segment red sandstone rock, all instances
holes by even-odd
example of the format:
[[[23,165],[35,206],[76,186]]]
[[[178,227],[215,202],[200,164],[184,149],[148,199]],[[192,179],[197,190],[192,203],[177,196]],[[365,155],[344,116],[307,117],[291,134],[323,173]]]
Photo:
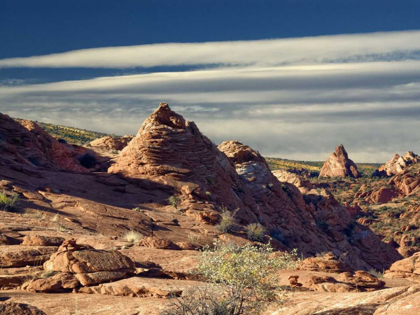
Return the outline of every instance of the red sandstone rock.
[[[6,164],[11,164],[18,163],[24,166],[31,167],[42,167],[50,169],[83,172],[88,170],[81,166],[77,158],[80,154],[75,151],[74,147],[63,144],[59,142],[43,130],[36,123],[29,121],[22,121],[22,125],[6,115],[0,114],[0,135],[2,139],[0,146],[0,160],[7,161]]]
[[[356,178],[361,176],[355,163],[347,157],[348,155],[343,145],[341,143],[335,150],[335,152],[331,154],[330,158],[325,162],[320,172],[319,177],[347,177],[347,176]]]
[[[390,160],[383,165],[376,171],[375,171],[374,175],[381,175],[390,176],[399,174],[410,165],[420,162],[420,157],[411,151],[407,151],[404,156],[401,156],[397,154]]]
[[[100,147],[104,148],[108,150],[116,150],[120,151],[123,150],[134,137],[135,136],[128,135],[124,135],[126,136],[118,137],[106,136],[95,140],[91,142],[90,143],[91,146],[96,147]]]

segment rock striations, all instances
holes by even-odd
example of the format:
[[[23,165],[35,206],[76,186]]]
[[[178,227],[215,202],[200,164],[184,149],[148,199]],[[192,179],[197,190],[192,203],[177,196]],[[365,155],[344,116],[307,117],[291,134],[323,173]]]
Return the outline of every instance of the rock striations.
[[[331,155],[329,159],[325,162],[320,172],[319,177],[351,177],[356,178],[360,177],[360,174],[355,163],[350,159],[349,160],[348,155],[343,145],[340,144]]]
[[[41,167],[49,169],[83,172],[87,170],[80,165],[78,158],[84,152],[79,152],[72,146],[61,143],[47,133],[35,123],[30,121],[22,121],[21,124],[6,115],[0,114],[0,161],[8,165],[15,165],[17,164],[29,167]]]
[[[155,182],[173,188],[176,195],[182,196],[180,206],[188,209],[209,210],[215,210],[215,205],[222,205],[232,210],[240,208],[247,213],[246,217],[252,216],[243,202],[244,191],[233,166],[224,154],[220,152],[217,148],[207,137],[203,136],[194,122],[186,121],[183,117],[172,111],[167,103],[161,103],[158,109],[146,119],[136,136],[122,152],[117,162],[108,169],[109,173],[119,173],[125,177]]]
[[[389,261],[394,261],[400,258],[399,254],[384,243],[368,229],[353,222],[346,208],[341,205],[330,195],[313,191],[303,196],[299,190],[292,184],[280,182],[270,171],[264,158],[257,152],[237,141],[228,141],[222,143],[218,148],[229,157],[245,187],[251,193],[253,202],[250,206],[257,219],[267,227],[273,239],[278,241],[290,248],[298,248],[304,255],[314,255],[321,252],[331,251],[344,262],[353,269],[366,269],[370,266],[377,268],[381,265],[389,265]]]

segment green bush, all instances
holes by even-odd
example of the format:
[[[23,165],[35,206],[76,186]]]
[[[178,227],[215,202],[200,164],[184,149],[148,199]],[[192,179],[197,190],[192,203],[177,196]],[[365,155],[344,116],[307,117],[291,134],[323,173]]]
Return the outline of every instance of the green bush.
[[[179,198],[175,196],[171,196],[170,198],[169,196],[169,203],[176,209],[178,209],[178,204],[180,201],[180,199]]]
[[[262,225],[259,223],[251,223],[245,227],[246,233],[247,231],[247,236],[249,240],[254,241],[262,242],[264,239],[266,231],[266,228]]]
[[[236,210],[232,212],[228,210],[226,209],[228,208],[223,208],[222,210],[220,223],[214,227],[222,233],[227,233],[232,231],[234,226],[235,226],[236,221],[235,216],[237,212],[237,210]]]
[[[20,200],[18,194],[14,193],[10,196],[9,196],[3,191],[4,192],[0,193],[0,207],[3,208],[4,211],[9,211],[16,210],[18,206]]]
[[[265,308],[269,302],[280,302],[282,296],[280,288],[278,284],[278,271],[282,269],[292,269],[296,268],[298,262],[296,249],[291,253],[273,253],[273,249],[269,243],[258,247],[248,244],[242,247],[234,244],[224,244],[216,241],[213,248],[208,248],[204,249],[198,265],[198,273],[203,276],[211,283],[215,285],[220,286],[219,291],[223,291],[225,296],[222,302],[227,304],[229,308],[229,314],[234,315],[245,314],[260,314]]]

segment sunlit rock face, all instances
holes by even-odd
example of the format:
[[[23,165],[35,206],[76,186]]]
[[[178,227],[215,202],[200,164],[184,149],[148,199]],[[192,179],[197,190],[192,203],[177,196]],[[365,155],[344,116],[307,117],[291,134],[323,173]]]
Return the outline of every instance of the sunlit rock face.
[[[356,178],[360,177],[360,174],[355,163],[350,159],[349,160],[348,155],[343,145],[340,144],[331,155],[329,159],[325,162],[320,172],[319,177],[351,177]]]

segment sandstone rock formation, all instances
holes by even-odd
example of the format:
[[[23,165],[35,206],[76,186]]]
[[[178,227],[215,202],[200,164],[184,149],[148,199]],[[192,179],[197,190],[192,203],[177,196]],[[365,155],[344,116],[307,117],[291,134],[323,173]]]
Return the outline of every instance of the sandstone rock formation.
[[[87,170],[81,165],[78,159],[81,155],[81,152],[77,152],[75,148],[59,142],[43,130],[36,123],[29,121],[22,121],[22,125],[8,116],[0,113],[0,161],[9,165],[16,165],[18,163],[24,166],[35,167],[41,167],[50,169],[83,172]]]
[[[0,306],[0,315],[46,315],[44,312],[37,308],[33,306],[21,303],[16,303],[10,302],[12,303],[7,302],[9,303],[1,303]]]
[[[320,172],[319,177],[347,177],[347,176],[355,178],[360,177],[360,174],[355,163],[347,157],[348,155],[343,145],[341,143],[335,150],[335,152],[331,154],[330,158],[325,162]]]
[[[223,205],[229,209],[241,208],[241,217],[252,219],[253,215],[243,203],[244,193],[234,168],[229,161],[208,138],[202,135],[194,122],[187,121],[181,116],[172,111],[166,103],[161,103],[158,108],[143,124],[136,136],[122,152],[116,163],[110,167],[109,172],[120,174],[127,178],[156,182],[171,188],[175,194],[180,196],[180,208],[203,210],[213,210]]]
[[[298,175],[298,174],[283,170],[276,170],[272,171],[273,175],[277,177],[277,178],[280,182],[284,182],[292,184],[298,188],[303,194],[308,193],[313,187],[313,186],[310,181],[302,176]]]
[[[349,314],[372,315],[411,315],[419,313],[420,309],[420,305],[418,301],[420,298],[420,286],[405,286],[381,290],[372,292],[356,293],[352,292],[348,293],[318,293],[309,297],[308,294],[295,294],[293,297],[293,303],[283,305],[270,313],[273,315],[312,315],[316,314],[321,315],[340,315]]]
[[[420,251],[410,257],[400,260],[396,262],[385,272],[384,277],[392,279],[399,278],[404,278],[420,283]]]
[[[410,165],[420,162],[420,157],[413,152],[408,150],[403,157],[397,154],[390,160],[388,161],[377,170],[374,172],[373,176],[390,176],[399,174]]]
[[[90,141],[90,146],[95,147],[101,147],[108,150],[115,150],[119,151],[123,150],[134,137],[135,136],[128,135],[124,135],[126,136],[118,137],[106,136],[95,140],[91,142]]]
[[[120,279],[134,272],[134,263],[127,257],[116,251],[110,251],[96,250],[88,246],[76,244],[75,240],[71,239],[64,242],[60,247],[57,252],[52,255],[49,260],[44,263],[44,269],[48,272],[56,273],[51,278],[38,279],[31,282],[26,289],[30,291],[39,292],[52,292],[70,289],[74,289],[80,286],[89,286]]]
[[[377,268],[386,261],[394,261],[400,258],[397,252],[385,245],[369,230],[365,230],[353,222],[346,208],[339,204],[332,196],[325,191],[321,192],[313,191],[303,196],[294,185],[279,182],[275,176],[271,173],[264,158],[257,152],[237,141],[227,141],[217,147],[228,156],[235,165],[236,170],[244,187],[250,192],[255,203],[250,205],[251,209],[255,214],[260,222],[268,228],[273,238],[289,248],[298,248],[302,253],[312,256],[319,252],[332,251],[343,260],[346,264],[354,269],[369,269],[368,265],[372,264]],[[368,247],[370,252],[361,260],[361,251],[365,251]]]

